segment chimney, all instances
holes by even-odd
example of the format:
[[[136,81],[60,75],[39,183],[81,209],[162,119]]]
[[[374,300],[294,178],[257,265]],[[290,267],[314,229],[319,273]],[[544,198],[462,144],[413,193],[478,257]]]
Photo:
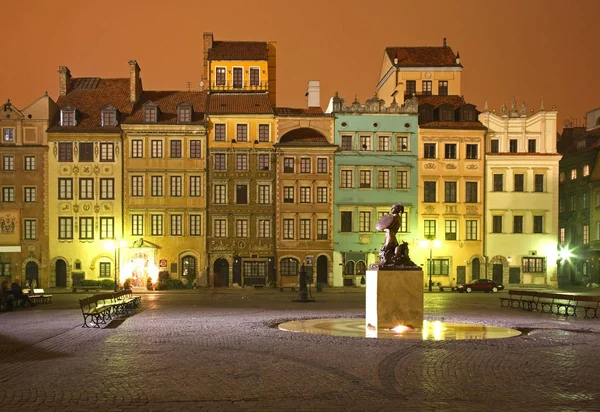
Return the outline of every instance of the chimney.
[[[70,90],[70,86],[71,74],[69,69],[65,66],[59,66],[59,88],[60,96],[65,96]]]
[[[456,61],[457,66],[459,63],[460,65],[460,54],[457,50]]]
[[[130,101],[134,103],[138,101],[142,91],[142,87],[140,75],[141,70],[136,60],[129,60],[130,72]]]
[[[316,107],[320,107],[320,81],[316,80],[310,80],[308,83],[308,89],[306,94],[308,97],[308,108]]]
[[[209,50],[213,47],[213,32],[203,32],[203,67],[204,71],[203,75],[203,79],[205,82],[209,80],[209,75],[208,54]]]

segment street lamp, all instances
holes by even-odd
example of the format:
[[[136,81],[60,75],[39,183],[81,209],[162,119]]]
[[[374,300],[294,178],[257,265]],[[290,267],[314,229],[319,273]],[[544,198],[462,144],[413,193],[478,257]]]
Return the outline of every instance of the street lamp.
[[[120,269],[120,249],[125,246],[126,246],[126,242],[123,240],[118,241],[115,239],[107,240],[104,244],[105,249],[114,251],[114,260],[115,264],[114,271],[114,291],[117,292],[118,288],[118,276]]]
[[[423,240],[420,242],[420,246],[425,249],[425,248],[429,248],[429,269],[428,267],[429,273],[429,281],[428,292],[432,292],[432,271],[433,266],[432,257],[432,251],[434,247],[438,248],[442,245],[441,241],[436,239],[432,240],[433,239],[426,239],[428,240]]]

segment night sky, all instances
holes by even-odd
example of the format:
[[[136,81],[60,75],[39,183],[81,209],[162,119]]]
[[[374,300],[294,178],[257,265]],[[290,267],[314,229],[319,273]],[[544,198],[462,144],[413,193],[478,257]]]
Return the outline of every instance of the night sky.
[[[568,118],[582,125],[585,112],[600,106],[600,47],[597,26],[600,21],[600,0],[580,0],[572,2],[554,0],[456,1],[436,1],[419,2],[398,0],[363,1],[313,0],[296,1],[246,0],[209,1],[199,0],[115,0],[87,1],[23,0],[3,2],[0,91],[0,103],[9,98],[19,108],[23,108],[47,91],[56,100],[58,92],[58,65],[67,65],[74,77],[128,77],[128,60],[136,59],[141,67],[144,88],[148,90],[184,90],[190,81],[193,89],[198,89],[202,71],[202,32],[212,31],[216,40],[277,41],[277,102],[279,106],[306,106],[305,93],[308,80],[321,80],[321,103],[324,109],[336,90],[350,102],[356,93],[362,102],[374,94],[385,46],[441,46],[444,37],[455,52],[459,51],[463,67],[463,95],[481,111],[487,98],[490,110],[499,110],[504,100],[509,106],[512,96],[537,111],[542,94],[547,111],[555,104],[559,113],[558,130]]]

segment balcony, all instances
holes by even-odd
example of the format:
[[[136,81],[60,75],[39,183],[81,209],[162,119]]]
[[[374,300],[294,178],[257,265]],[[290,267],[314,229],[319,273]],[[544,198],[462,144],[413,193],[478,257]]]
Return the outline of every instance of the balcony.
[[[228,91],[243,92],[247,92],[268,91],[268,82],[251,83],[249,82],[234,82],[231,84],[218,85],[216,83],[211,86],[211,91]]]

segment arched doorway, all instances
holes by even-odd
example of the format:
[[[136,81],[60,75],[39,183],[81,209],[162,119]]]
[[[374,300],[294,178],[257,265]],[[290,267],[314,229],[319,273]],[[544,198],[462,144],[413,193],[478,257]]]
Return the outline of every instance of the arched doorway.
[[[214,287],[229,287],[229,265],[227,260],[223,258],[218,258],[214,263],[213,269],[214,279]]]
[[[472,261],[471,265],[472,269],[472,274],[471,279],[474,280],[480,279],[480,261],[478,258],[474,258]]]
[[[26,266],[25,275],[27,284],[32,288],[37,288],[39,285],[38,272],[39,268],[37,263],[31,261],[26,264]]]
[[[328,260],[327,256],[322,255],[318,257],[317,262],[317,282],[319,282],[322,284],[328,284]]]
[[[66,287],[67,285],[67,268],[66,263],[63,259],[58,259],[55,264],[55,269],[56,287]]]
[[[182,276],[185,281],[193,282],[196,277],[197,273],[197,262],[195,257],[187,255],[182,258],[181,264],[182,270]]]

